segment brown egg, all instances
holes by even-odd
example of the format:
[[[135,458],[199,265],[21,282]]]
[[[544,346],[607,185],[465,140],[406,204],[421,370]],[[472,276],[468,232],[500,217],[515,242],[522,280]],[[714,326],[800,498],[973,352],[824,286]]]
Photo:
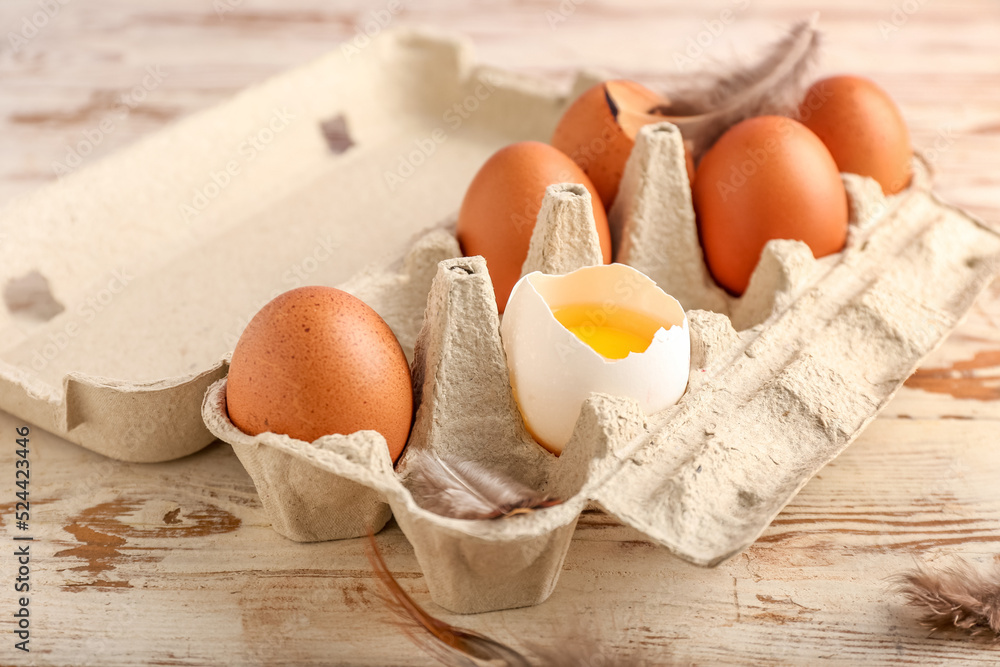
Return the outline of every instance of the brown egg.
[[[665,120],[663,116],[651,112],[670,103],[666,99],[636,82],[625,80],[612,80],[593,86],[580,95],[565,111],[554,132],[551,143],[575,161],[592,180],[606,207],[610,209],[616,197],[625,166],[640,128],[644,125]]]
[[[376,430],[385,437],[393,462],[397,459],[405,446],[413,417],[413,396],[408,362],[394,334],[378,314],[358,298],[335,288],[315,286],[299,288],[283,293],[264,306],[245,328],[232,355],[227,382],[227,406],[231,421],[243,432],[254,435],[269,431],[309,442],[330,434],[348,434],[361,430]]]
[[[840,171],[871,177],[880,184],[884,193],[893,194],[905,188],[911,180],[911,159],[913,152],[907,127],[900,111],[888,94],[868,78],[852,76],[836,76],[818,81],[810,88],[799,110],[801,122],[816,134],[828,148]]]
[[[731,293],[739,295],[745,290],[766,242],[772,239],[804,240],[817,258],[840,251],[846,240],[848,225],[848,206],[847,195],[834,160],[819,138],[797,121],[778,116],[761,116],[742,121],[728,130],[703,156],[696,173],[693,194],[701,239],[709,269],[717,282]]]
[[[512,288],[519,278],[528,250],[533,229],[547,186],[560,183],[575,183],[584,185],[590,191],[596,227],[605,263],[611,262],[611,238],[605,211],[595,187],[581,169],[561,151],[540,142],[526,141],[503,147],[487,160],[471,182],[461,206],[457,223],[457,237],[466,256],[479,255],[484,256],[493,284],[499,311],[503,311]]]

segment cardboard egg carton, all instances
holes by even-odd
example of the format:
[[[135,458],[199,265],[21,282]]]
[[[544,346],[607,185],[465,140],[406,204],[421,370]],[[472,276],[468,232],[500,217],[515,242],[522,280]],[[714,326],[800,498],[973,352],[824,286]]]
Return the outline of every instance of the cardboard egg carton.
[[[337,51],[244,91],[225,103],[189,116],[104,159],[96,160],[0,208],[0,409],[110,458],[143,462],[171,460],[197,451],[215,440],[201,418],[201,403],[208,386],[226,374],[229,354],[247,322],[272,297],[295,286],[349,284],[363,276],[365,267],[400,255],[413,235],[452,216],[474,171],[492,152],[513,141],[548,137],[563,103],[563,92],[544,81],[476,66],[468,42],[420,30],[387,31],[359,53]],[[425,285],[396,285],[413,292],[412,307],[422,314],[430,279]],[[395,332],[411,358],[419,321],[410,332],[400,323]],[[398,323],[413,322],[413,317],[383,312]],[[458,251],[421,258],[434,263]]]
[[[801,241],[770,241],[743,297],[734,299],[715,286],[702,260],[679,130],[667,122],[641,130],[611,216],[620,260],[639,268],[687,306],[693,351],[688,390],[676,407],[645,416],[631,399],[595,394],[584,405],[572,438],[561,456],[550,455],[527,435],[511,391],[494,296],[485,262],[479,257],[447,259],[437,265],[416,346],[413,373],[418,409],[410,441],[394,472],[384,440],[375,432],[325,437],[311,444],[268,433],[253,438],[236,430],[225,414],[225,380],[218,381],[207,394],[203,413],[212,433],[232,444],[254,478],[279,532],[298,541],[354,537],[387,521],[389,509],[372,501],[381,496],[412,544],[435,602],[452,611],[470,613],[540,603],[553,589],[580,512],[592,502],[686,560],[710,567],[748,547],[803,485],[862,431],[920,362],[953,328],[997,270],[1000,236],[930,194],[926,168],[915,160],[915,180],[907,191],[886,199],[874,181],[843,175],[851,203],[851,233],[843,252],[817,261]],[[561,505],[514,517],[475,521],[450,519],[423,509],[407,489],[408,462],[420,450],[476,462],[563,501]],[[601,261],[587,189],[564,183],[547,189],[523,271],[566,272]],[[379,312],[403,312],[400,293],[371,285],[392,283],[393,271],[355,286]],[[409,279],[424,284],[429,263],[417,259],[432,247],[453,249],[453,239],[441,229],[431,231],[411,251],[404,266],[420,267]]]
[[[196,451],[218,437],[230,443],[253,478],[275,530],[298,541],[357,537],[395,517],[413,544],[434,600],[453,611],[474,612],[541,603],[553,589],[579,513],[592,502],[692,563],[714,565],[750,544],[812,474],[852,441],[920,362],[955,326],[996,272],[1000,238],[995,231],[934,197],[922,168],[909,190],[885,200],[872,182],[845,174],[853,216],[847,250],[817,262],[800,243],[769,243],[745,296],[734,300],[714,286],[702,262],[676,130],[664,124],[642,130],[610,216],[620,260],[645,272],[687,307],[693,348],[688,392],[675,407],[644,416],[629,399],[595,395],[584,405],[571,442],[557,459],[529,439],[510,394],[492,291],[482,260],[461,257],[449,223],[475,170],[498,148],[518,140],[547,140],[567,103],[595,79],[582,75],[569,95],[550,83],[475,65],[469,46],[461,40],[402,29],[385,33],[359,54],[337,52],[258,86],[13,203],[0,212],[0,272],[5,308],[0,309],[0,407],[101,454],[132,461],[163,461]],[[305,443],[272,433],[251,437],[233,428],[224,411],[227,356],[245,323],[265,302],[296,282],[342,286],[371,304],[390,324],[412,362],[419,406],[408,452],[393,471],[382,436],[367,431]],[[434,515],[417,505],[405,484],[410,455],[422,449],[477,461],[564,501],[531,514],[488,521],[463,521]],[[592,226],[583,192],[571,185],[547,192],[525,267],[560,273],[594,260]],[[332,118],[347,126],[353,146],[340,154],[322,136]],[[274,138],[250,158],[241,149],[265,127]],[[219,175],[235,159],[238,173],[222,188]],[[381,254],[402,257],[396,264],[365,264]],[[196,204],[194,218],[179,213]]]

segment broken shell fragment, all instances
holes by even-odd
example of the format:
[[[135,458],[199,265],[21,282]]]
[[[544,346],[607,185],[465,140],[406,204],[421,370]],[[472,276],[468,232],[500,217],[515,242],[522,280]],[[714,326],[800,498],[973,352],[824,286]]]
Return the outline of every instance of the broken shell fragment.
[[[616,197],[627,159],[634,145],[636,135],[642,126],[664,120],[663,116],[649,112],[654,108],[670,106],[668,100],[638,83],[627,80],[612,80],[595,85],[580,95],[565,111],[552,136],[551,144],[573,159],[592,181],[604,204],[609,210]]]
[[[583,404],[590,394],[597,392],[635,399],[646,414],[653,414],[678,402],[686,387],[690,365],[690,342],[687,318],[679,302],[659,288],[656,283],[637,270],[621,264],[586,267],[561,276],[533,272],[523,277],[513,289],[500,329],[514,394],[528,431],[544,447],[558,456],[569,440]]]

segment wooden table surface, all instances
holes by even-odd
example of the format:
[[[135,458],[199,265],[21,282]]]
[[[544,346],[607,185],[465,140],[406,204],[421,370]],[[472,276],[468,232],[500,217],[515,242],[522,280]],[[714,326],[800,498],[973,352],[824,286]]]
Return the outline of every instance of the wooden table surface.
[[[887,578],[921,561],[944,564],[957,554],[983,565],[1000,560],[1000,290],[997,282],[978,302],[966,322],[928,360],[860,439],[807,485],[752,548],[712,571],[685,564],[600,512],[583,515],[555,594],[539,607],[464,617],[450,615],[433,605],[410,546],[393,523],[378,538],[389,566],[416,600],[449,620],[512,644],[568,642],[580,634],[599,638],[606,663],[636,650],[655,664],[869,664],[1000,663],[1000,648],[958,636],[929,636],[887,588]],[[152,465],[116,463],[37,430],[32,435],[32,507],[31,654],[13,648],[14,557],[0,554],[0,663],[17,665],[434,664],[389,622],[359,540],[302,545],[284,540],[270,529],[254,488],[229,447],[218,443],[181,461]],[[924,0],[827,0],[802,6],[790,0],[729,0],[711,3],[587,0],[491,0],[477,3],[405,2],[391,24],[426,24],[471,35],[484,62],[566,80],[579,67],[600,67],[665,89],[678,76],[771,41],[787,23],[819,8],[828,37],[823,70],[864,73],[882,84],[901,105],[915,139],[935,166],[939,194],[994,224],[1000,223],[1000,4],[992,0],[929,3]],[[0,203],[55,178],[54,163],[111,114],[151,65],[165,75],[84,160],[88,164],[184,115],[219,102],[248,85],[332,50],[391,6],[383,1],[174,0],[168,4],[122,0],[3,0],[0,14]],[[0,467],[5,495],[14,496],[13,432],[20,420],[0,412]],[[2,504],[2,523],[10,536],[12,502]]]

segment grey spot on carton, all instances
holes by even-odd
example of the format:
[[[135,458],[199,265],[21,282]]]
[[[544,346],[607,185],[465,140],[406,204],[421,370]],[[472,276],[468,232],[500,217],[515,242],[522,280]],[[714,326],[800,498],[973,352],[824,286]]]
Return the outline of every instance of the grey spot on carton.
[[[332,153],[338,155],[343,153],[356,144],[350,134],[347,124],[346,118],[342,113],[334,117],[320,123],[320,128],[328,147]]]
[[[756,494],[752,492],[744,490],[739,490],[737,498],[738,502],[741,508],[750,509],[754,508],[761,502],[761,498]]]
[[[11,314],[42,322],[47,321],[64,311],[65,307],[52,295],[47,278],[35,269],[18,278],[10,279],[5,285],[3,291],[3,298],[5,306]]]

